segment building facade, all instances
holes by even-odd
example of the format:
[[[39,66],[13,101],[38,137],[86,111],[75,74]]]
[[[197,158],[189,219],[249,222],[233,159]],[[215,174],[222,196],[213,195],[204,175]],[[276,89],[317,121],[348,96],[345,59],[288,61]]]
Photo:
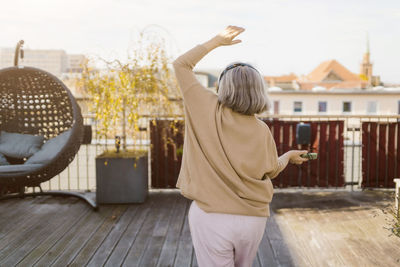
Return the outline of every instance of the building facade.
[[[85,60],[85,56],[77,54],[78,55],[69,55],[63,50],[44,50],[28,49],[24,49],[24,58],[19,60],[19,65],[29,66],[38,68],[47,71],[60,78],[63,73],[78,72],[82,71],[81,63]],[[14,65],[14,58],[15,50],[11,48],[2,48],[0,51],[0,68],[10,67]]]
[[[349,90],[337,90],[314,92],[316,91],[270,91],[269,95],[272,105],[270,113],[274,114],[291,115],[396,115],[400,114],[400,88],[384,88],[377,90],[359,90],[355,89]]]
[[[271,101],[271,108],[268,112],[261,115],[273,114],[290,115],[396,115],[400,114],[400,87],[391,88],[379,87],[366,90],[359,88],[337,89],[326,90],[326,88],[315,88],[312,90],[294,90],[279,88],[275,86],[268,89],[268,94]],[[195,75],[203,85],[215,91],[215,87],[212,85],[216,78],[214,75],[210,81],[211,74],[206,74],[206,72],[199,72]],[[292,76],[285,76],[285,79],[278,79],[273,82],[287,82]]]

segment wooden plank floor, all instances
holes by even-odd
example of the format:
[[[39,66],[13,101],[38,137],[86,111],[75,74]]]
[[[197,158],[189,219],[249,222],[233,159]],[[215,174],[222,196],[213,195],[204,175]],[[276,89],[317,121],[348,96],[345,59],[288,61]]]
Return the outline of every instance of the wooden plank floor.
[[[337,191],[333,192],[309,192],[305,191],[295,193],[279,193],[274,196],[273,205],[275,225],[279,226],[282,240],[285,240],[291,254],[292,259],[296,266],[390,266],[400,266],[400,238],[393,235],[388,229],[393,218],[390,214],[387,214],[388,208],[394,204],[394,197],[392,192],[384,191],[344,192]]]
[[[144,204],[130,205],[101,205],[99,212],[94,212],[83,202],[74,198],[44,197],[6,200],[0,201],[0,266],[170,266],[197,266],[187,220],[187,214],[190,203],[176,191],[152,191]],[[271,208],[272,215],[269,219],[257,256],[253,266],[393,266],[400,265],[400,238],[389,236],[388,230],[384,229],[386,217],[378,212],[389,202],[384,194],[363,192],[352,194],[348,192],[284,193],[277,192],[275,196]]]

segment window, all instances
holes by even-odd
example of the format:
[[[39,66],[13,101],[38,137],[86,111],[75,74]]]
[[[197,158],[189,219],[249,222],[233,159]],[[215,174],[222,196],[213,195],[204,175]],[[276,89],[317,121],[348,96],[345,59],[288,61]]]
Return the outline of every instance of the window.
[[[294,101],[294,106],[293,111],[296,113],[302,112],[302,102],[300,101]]]
[[[377,112],[377,102],[375,101],[368,101],[367,104],[367,113],[370,114],[376,114]]]
[[[274,114],[279,114],[279,113],[280,105],[279,107],[280,102],[279,101],[275,101],[274,100],[273,105]]]
[[[344,113],[348,113],[352,112],[352,103],[349,101],[345,101],[344,103],[343,101],[343,105],[342,112]]]
[[[318,104],[318,111],[319,113],[323,113],[327,112],[327,102],[325,101],[319,101]]]

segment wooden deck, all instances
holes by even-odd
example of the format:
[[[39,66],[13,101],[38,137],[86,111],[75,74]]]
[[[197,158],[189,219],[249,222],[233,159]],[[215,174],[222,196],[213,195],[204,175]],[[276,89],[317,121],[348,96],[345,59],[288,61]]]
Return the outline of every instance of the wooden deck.
[[[153,191],[144,205],[111,205],[101,206],[99,212],[94,212],[83,202],[74,198],[44,197],[0,201],[0,266],[150,266],[197,266],[187,221],[187,213],[190,202],[179,195],[178,191]],[[400,266],[400,238],[393,236],[386,230],[388,215],[382,214],[381,209],[391,201],[384,192],[360,192],[352,194],[348,192],[278,193],[274,197],[272,211],[254,266]]]

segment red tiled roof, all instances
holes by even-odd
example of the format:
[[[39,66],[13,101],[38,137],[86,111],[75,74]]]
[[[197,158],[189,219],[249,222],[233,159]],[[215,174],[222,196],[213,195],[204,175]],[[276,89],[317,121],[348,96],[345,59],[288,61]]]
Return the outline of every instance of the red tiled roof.
[[[307,82],[321,82],[332,72],[339,77],[344,81],[353,81],[362,82],[362,79],[357,75],[351,72],[341,64],[335,60],[329,60],[323,62],[314,69],[311,73],[306,76]]]

